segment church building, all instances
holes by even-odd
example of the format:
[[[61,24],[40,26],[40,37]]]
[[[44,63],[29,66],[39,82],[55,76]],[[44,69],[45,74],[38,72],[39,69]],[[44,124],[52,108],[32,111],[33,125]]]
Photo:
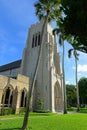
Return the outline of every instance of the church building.
[[[15,113],[19,113],[21,108],[26,107],[27,95],[27,93],[31,86],[32,81],[36,67],[37,62],[41,43],[42,28],[44,20],[41,21],[31,26],[29,30],[25,48],[24,49],[22,59],[13,62],[2,66],[0,66],[0,112],[3,107],[13,108],[15,111]],[[63,95],[62,76],[60,66],[60,58],[58,50],[55,36],[53,36],[52,31],[53,29],[49,23],[47,23],[45,27],[43,42],[42,52],[36,79],[34,92],[32,96],[31,109],[33,111],[37,111],[39,110],[57,112],[63,112]]]

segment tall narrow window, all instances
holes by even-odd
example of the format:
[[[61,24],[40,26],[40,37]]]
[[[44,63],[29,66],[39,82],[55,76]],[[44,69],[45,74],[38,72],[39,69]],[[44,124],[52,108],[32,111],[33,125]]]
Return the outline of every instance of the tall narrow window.
[[[34,46],[34,37],[33,35],[32,42],[32,49]]]
[[[40,45],[41,39],[40,33],[38,36],[38,45]]]
[[[25,97],[24,107],[26,107],[27,95]]]
[[[37,35],[35,38],[35,48],[37,45]]]
[[[24,89],[21,94],[21,107],[23,107],[24,95]]]
[[[12,107],[13,97],[13,92],[12,95],[10,97],[10,104]]]
[[[5,102],[6,105],[8,105],[9,98],[10,94],[10,89],[9,87],[6,91]]]
[[[2,104],[3,104],[4,95],[2,95],[1,105]]]

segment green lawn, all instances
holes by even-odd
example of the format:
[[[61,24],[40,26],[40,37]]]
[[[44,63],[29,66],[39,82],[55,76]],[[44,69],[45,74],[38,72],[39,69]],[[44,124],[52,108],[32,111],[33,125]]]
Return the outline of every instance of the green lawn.
[[[87,114],[65,114],[65,115],[46,113],[39,114],[38,112],[37,114],[35,113],[33,114],[31,114],[29,121],[29,129],[27,130],[87,130]],[[0,120],[0,130],[19,130],[21,127],[23,120],[23,116],[15,117],[17,116],[2,116],[4,117],[0,117],[0,119],[4,119],[2,120]]]

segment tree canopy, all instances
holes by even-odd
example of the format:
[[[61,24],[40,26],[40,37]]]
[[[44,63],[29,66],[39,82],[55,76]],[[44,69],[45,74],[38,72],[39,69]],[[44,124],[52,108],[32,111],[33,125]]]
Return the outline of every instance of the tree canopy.
[[[73,38],[73,42],[74,41],[72,44],[76,50],[80,50],[87,53],[87,1],[85,0],[61,0],[61,8],[60,8],[63,12],[63,17],[60,18],[60,22],[59,24],[62,29],[63,29],[64,33],[64,35],[69,36],[70,34]]]
[[[72,106],[76,106],[76,90],[75,85],[71,85],[67,84],[66,86],[66,90],[67,100],[67,105],[68,107]]]
[[[87,104],[87,78],[84,77],[80,79],[78,83],[79,88],[80,102],[82,104]]]
[[[40,20],[48,15],[48,21],[50,21],[54,19],[55,21],[55,17],[56,13],[58,17],[60,16],[61,12],[58,8],[59,4],[60,6],[60,1],[62,0],[52,0],[54,1],[50,0],[38,0],[37,3],[36,1],[34,5],[36,9],[35,12],[39,19]],[[49,14],[50,14],[50,15],[49,16]]]

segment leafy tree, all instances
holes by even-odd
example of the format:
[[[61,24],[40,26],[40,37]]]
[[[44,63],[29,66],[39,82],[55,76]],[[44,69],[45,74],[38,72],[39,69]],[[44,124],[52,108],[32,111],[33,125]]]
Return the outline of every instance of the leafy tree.
[[[87,54],[87,1],[85,0],[61,0],[61,8],[60,8],[63,12],[63,17],[60,17],[60,21],[58,21],[58,23],[60,27],[64,32],[66,36],[71,35],[73,38],[73,42],[75,39],[75,42],[71,44],[76,47],[77,47],[77,50],[79,50],[83,52],[86,52]]]
[[[79,54],[77,52],[75,48],[71,49],[68,51],[68,53],[69,59],[71,56],[73,50],[73,54],[75,59],[75,74],[76,84],[77,96],[77,111],[79,111],[80,107],[79,96],[79,92],[78,81],[77,68],[77,62]]]
[[[87,78],[83,77],[79,80],[78,84],[79,88],[80,104],[87,104]]]
[[[76,106],[76,90],[75,85],[71,85],[67,84],[66,86],[66,90],[67,100],[67,106],[70,107]]]
[[[29,112],[29,108],[31,101],[34,89],[35,83],[36,78],[37,74],[40,61],[42,52],[44,38],[43,40],[44,32],[44,30],[47,23],[49,23],[47,22],[52,20],[54,19],[54,15],[56,12],[56,8],[57,10],[59,3],[60,5],[60,0],[52,0],[54,1],[50,0],[39,0],[35,3],[34,7],[35,5],[36,10],[36,14],[38,17],[40,21],[43,17],[44,24],[43,22],[42,31],[41,42],[39,50],[38,58],[35,71],[34,74],[31,86],[28,92],[28,98],[26,107],[26,111],[24,119],[22,128],[21,129],[21,130],[25,130],[27,126],[28,122]],[[58,14],[58,9],[57,12]],[[59,13],[60,15],[60,10]]]

